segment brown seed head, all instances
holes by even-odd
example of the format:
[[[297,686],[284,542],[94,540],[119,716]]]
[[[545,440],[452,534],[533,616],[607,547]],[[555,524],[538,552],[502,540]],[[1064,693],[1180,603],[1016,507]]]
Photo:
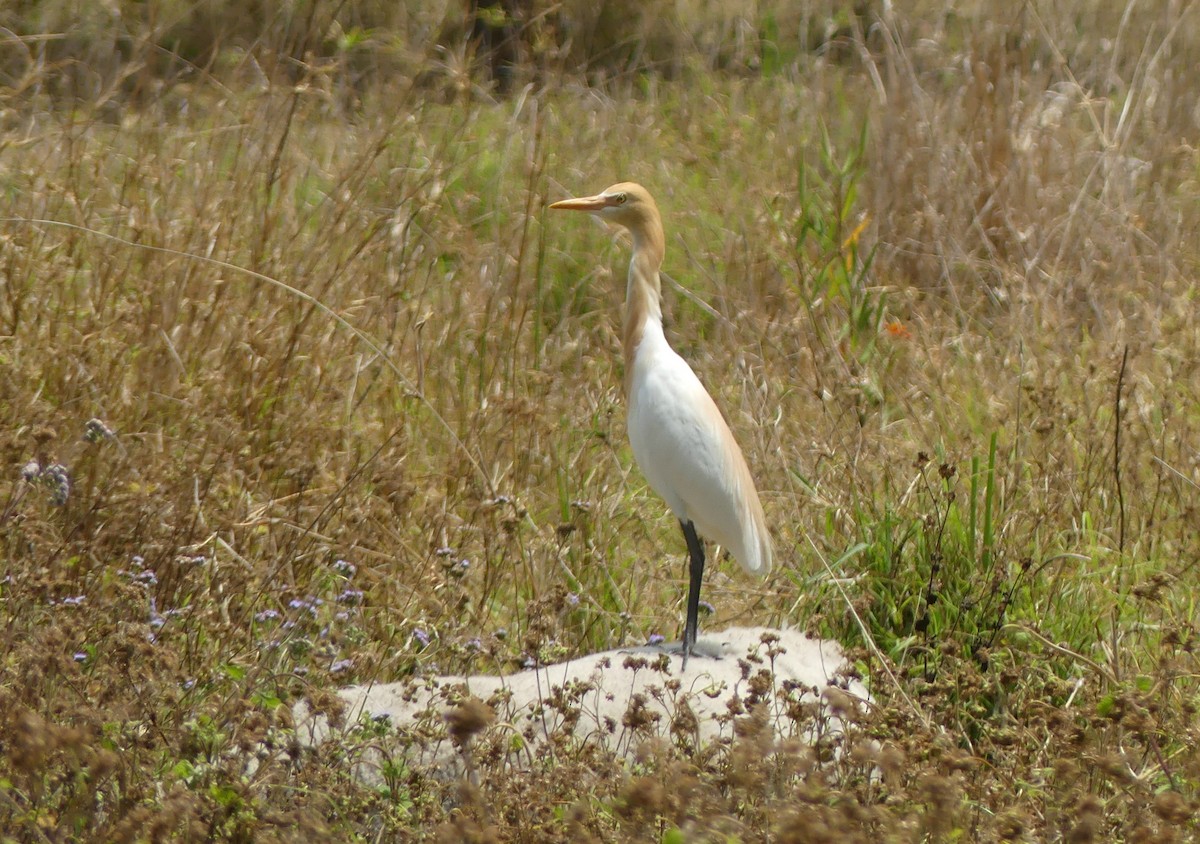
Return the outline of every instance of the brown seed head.
[[[468,697],[456,707],[448,711],[445,716],[450,736],[456,745],[461,746],[467,742],[470,738],[492,724],[495,719],[495,713],[493,709],[478,698]]]

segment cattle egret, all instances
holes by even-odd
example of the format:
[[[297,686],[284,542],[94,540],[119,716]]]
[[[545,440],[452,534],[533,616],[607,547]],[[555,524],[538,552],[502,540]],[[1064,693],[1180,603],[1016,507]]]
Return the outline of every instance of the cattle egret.
[[[670,347],[663,332],[659,270],[666,250],[660,213],[648,190],[635,183],[618,183],[597,195],[554,202],[550,208],[591,212],[607,222],[626,227],[633,240],[623,321],[624,386],[628,405],[628,433],[636,461],[653,489],[664,499],[682,526],[690,557],[687,612],[682,645],[683,670],[696,644],[700,590],[705,560],[700,534],[728,549],[747,572],[765,576],[772,566],[772,547],[761,503],[746,462],[723,416],[689,365]]]

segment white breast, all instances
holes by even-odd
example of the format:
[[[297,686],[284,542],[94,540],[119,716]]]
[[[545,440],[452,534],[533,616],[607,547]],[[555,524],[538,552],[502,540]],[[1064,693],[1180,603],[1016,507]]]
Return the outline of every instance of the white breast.
[[[748,571],[763,572],[770,566],[769,540],[761,526],[761,508],[742,455],[719,410],[688,364],[670,348],[657,321],[649,320],[635,354],[629,394],[628,431],[635,458],[651,487],[663,498],[679,520],[693,522],[700,534],[726,547]]]

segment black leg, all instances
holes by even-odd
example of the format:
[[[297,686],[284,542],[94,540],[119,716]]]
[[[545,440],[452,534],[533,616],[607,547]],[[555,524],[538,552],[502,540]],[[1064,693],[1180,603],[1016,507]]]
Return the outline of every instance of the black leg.
[[[705,562],[703,545],[691,521],[685,523],[681,521],[681,525],[688,547],[690,560],[689,567],[689,586],[687,604],[687,614],[684,631],[682,652],[683,660],[682,668],[686,670],[686,664],[696,642],[698,631],[698,616],[701,585]]]

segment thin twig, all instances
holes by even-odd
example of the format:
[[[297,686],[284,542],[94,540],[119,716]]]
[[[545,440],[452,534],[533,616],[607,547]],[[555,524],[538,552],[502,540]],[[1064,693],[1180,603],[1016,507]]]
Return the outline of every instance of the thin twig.
[[[1180,471],[1163,460],[1156,455],[1152,455],[1151,459],[1158,463],[1181,480],[1193,487],[1200,490],[1200,486],[1193,480],[1185,475]]]
[[[1113,471],[1119,510],[1119,527],[1118,550],[1123,552],[1125,543],[1126,525],[1126,513],[1120,471],[1121,443],[1120,435],[1121,431],[1121,400],[1128,355],[1128,344],[1124,348],[1116,386],[1114,405],[1115,410]]]

